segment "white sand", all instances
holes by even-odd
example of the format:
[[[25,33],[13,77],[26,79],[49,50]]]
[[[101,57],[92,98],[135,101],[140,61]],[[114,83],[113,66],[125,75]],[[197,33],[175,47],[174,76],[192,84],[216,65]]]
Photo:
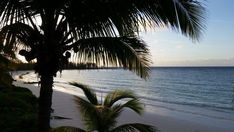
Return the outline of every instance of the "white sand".
[[[182,115],[183,117],[178,117],[181,116],[181,115],[177,115],[171,116],[172,115],[167,115],[167,110],[160,108],[158,108],[158,112],[154,113],[145,113],[144,115],[140,116],[128,110],[124,111],[122,115],[120,116],[119,121],[120,124],[130,122],[128,123],[139,122],[156,126],[163,132],[234,132],[234,124],[230,126],[230,122],[224,122],[226,121],[217,122],[213,121],[211,122],[210,123],[208,119],[198,120],[199,119],[188,117],[187,119],[186,115]],[[62,120],[54,119],[51,120],[51,126],[53,127],[64,126],[73,126],[83,128],[83,127],[80,116],[79,117],[79,112],[73,100],[73,95],[71,94],[65,93],[55,87],[54,89],[53,96],[53,103],[52,108],[54,109],[54,113],[52,115],[56,116],[60,116],[70,118],[69,120],[65,119]],[[25,87],[29,88],[38,98],[39,92],[39,87],[35,86],[31,84],[25,84],[24,85],[23,80],[17,79],[17,81],[13,83],[18,86]]]
[[[73,126],[83,128],[78,109],[77,109],[75,104],[73,100],[74,96],[73,95],[58,91],[55,89],[54,88],[53,94],[52,105],[52,109],[53,107],[54,111],[52,114],[52,116],[58,116],[63,117],[70,118],[72,119],[52,119],[51,121],[51,125],[52,127],[65,126]],[[39,97],[39,90],[40,88],[31,84],[25,84],[19,80],[16,82],[13,83],[18,86],[25,87],[31,90],[33,94]]]

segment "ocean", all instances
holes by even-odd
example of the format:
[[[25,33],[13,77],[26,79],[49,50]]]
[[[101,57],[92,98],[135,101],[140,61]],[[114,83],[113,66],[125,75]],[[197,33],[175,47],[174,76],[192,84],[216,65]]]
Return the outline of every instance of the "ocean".
[[[77,88],[68,85],[68,82],[76,82],[88,85],[96,91],[100,97],[113,90],[120,89],[132,90],[139,96],[141,100],[146,106],[146,110],[153,113],[159,111],[167,111],[167,114],[179,114],[183,113],[194,117],[198,116],[213,119],[228,121],[234,123],[234,67],[153,67],[150,71],[150,76],[146,81],[135,74],[127,70],[119,69],[110,69],[88,70],[65,70],[54,79],[54,86],[59,87],[62,91],[74,94],[79,96],[81,91]],[[33,78],[38,80],[37,76],[32,72],[25,77],[32,81]]]

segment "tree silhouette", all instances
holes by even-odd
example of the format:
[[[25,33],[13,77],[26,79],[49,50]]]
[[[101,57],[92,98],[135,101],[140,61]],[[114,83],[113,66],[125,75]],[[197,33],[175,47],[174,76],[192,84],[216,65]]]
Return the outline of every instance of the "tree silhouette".
[[[7,49],[18,51],[20,49],[19,54],[23,55],[29,61],[36,59],[35,71],[39,74],[41,85],[39,101],[39,132],[48,132],[50,127],[50,111],[52,95],[53,78],[58,71],[62,69],[63,65],[68,63],[68,59],[78,62],[90,62],[105,66],[119,66],[132,71],[141,77],[146,78],[148,75],[148,69],[150,62],[148,49],[145,43],[139,39],[138,34],[142,27],[145,31],[148,28],[166,27],[176,29],[186,36],[188,36],[193,40],[197,40],[203,28],[203,17],[204,9],[200,2],[196,0],[50,0],[48,3],[48,0],[1,0],[0,3],[0,43]]]

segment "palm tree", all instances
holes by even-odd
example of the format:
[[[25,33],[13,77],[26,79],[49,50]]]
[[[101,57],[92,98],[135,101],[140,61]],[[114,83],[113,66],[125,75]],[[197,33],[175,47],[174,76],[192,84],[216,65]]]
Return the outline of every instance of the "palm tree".
[[[79,62],[90,62],[105,66],[119,66],[137,73],[141,77],[146,78],[148,75],[148,69],[150,62],[148,49],[146,44],[137,36],[142,27],[146,30],[149,28],[166,27],[176,29],[193,40],[197,40],[204,26],[202,22],[203,18],[204,9],[200,2],[196,0],[78,0],[51,0],[48,4],[48,0],[0,0],[0,44],[3,44],[6,49],[19,50],[21,55],[25,56],[26,60],[29,61],[36,59],[35,71],[39,74],[41,85],[39,101],[39,132],[48,132],[50,127],[50,111],[52,95],[53,78],[59,70],[63,68],[64,64],[67,64],[69,57],[72,61]],[[71,56],[71,52],[76,54]]]
[[[75,101],[81,113],[86,128],[88,132],[94,131],[103,132],[134,132],[138,131],[143,132],[153,132],[157,131],[155,127],[149,125],[138,123],[124,124],[117,127],[115,127],[117,122],[117,119],[125,108],[128,108],[132,110],[138,114],[142,114],[143,110],[143,107],[136,95],[132,92],[130,91],[116,90],[111,92],[106,95],[103,102],[98,100],[97,96],[96,96],[95,92],[86,85],[84,85],[76,83],[69,83],[72,84],[72,85],[82,89],[85,95],[86,99],[76,96],[75,97]],[[79,131],[84,132],[86,131],[79,128],[71,127],[60,127],[54,129],[53,132],[63,132],[74,131],[72,132]]]

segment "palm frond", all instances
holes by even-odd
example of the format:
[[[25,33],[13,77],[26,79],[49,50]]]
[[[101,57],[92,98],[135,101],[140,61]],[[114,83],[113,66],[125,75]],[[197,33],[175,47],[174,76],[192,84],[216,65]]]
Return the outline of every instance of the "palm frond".
[[[0,14],[2,22],[1,20],[0,22],[1,24],[6,25],[9,23],[11,23],[11,24],[20,20],[23,20],[25,13],[24,9],[25,9],[27,5],[23,5],[25,4],[25,2],[18,0],[1,0],[0,3]]]
[[[137,99],[134,99],[130,100],[121,106],[121,108],[128,108],[134,111],[139,114],[143,114],[142,113],[144,109],[143,104]]]
[[[98,105],[98,102],[97,97],[94,91],[90,88],[89,87],[89,86],[82,84],[74,82],[70,83],[69,84],[79,88],[83,91],[86,97],[90,102],[91,103],[94,105]]]
[[[1,29],[0,34],[0,41],[2,49],[1,50],[5,53],[9,54],[10,52],[10,54],[15,51],[16,48],[14,48],[17,43],[17,39],[15,34],[9,33],[11,30],[8,29],[10,28],[4,28],[6,29]]]
[[[26,46],[31,47],[39,43],[42,38],[42,37],[39,31],[28,25],[23,23],[18,22],[16,23],[9,25],[3,27],[0,32],[1,36],[1,42],[5,42],[3,44],[7,45],[12,44],[9,42],[13,41],[17,44],[22,43]]]
[[[100,106],[96,106],[96,111],[98,116],[96,117],[94,117],[98,120],[97,129],[99,131],[108,131],[115,126],[117,122],[116,119],[116,112],[112,111],[112,109],[108,107],[102,106],[104,105],[98,105]]]
[[[149,66],[151,62],[149,58],[149,51],[147,47],[143,41],[133,36],[131,37],[100,37],[85,39],[78,40],[77,42],[73,44],[68,46],[67,49],[69,49],[73,48],[74,52],[77,52],[77,56],[76,61],[79,62],[93,62],[97,64],[97,65],[108,66],[120,66],[130,70],[134,72],[138,75],[143,78],[148,78]]]
[[[202,21],[204,21],[204,15],[205,9],[198,1],[192,0],[181,0],[179,1],[174,1],[174,5],[176,10],[177,19],[177,23],[176,27],[181,30],[183,34],[192,38],[193,40],[198,39],[199,39],[202,31],[205,27]]]
[[[178,30],[181,30],[183,34],[192,38],[193,39],[198,39],[202,29],[204,28],[204,14],[205,10],[201,3],[196,0],[114,0],[110,1],[96,0],[94,1],[88,0],[84,1],[71,1],[68,5],[64,10],[64,14],[67,16],[67,20],[71,27],[76,27],[77,31],[77,35],[81,38],[100,37],[106,36],[111,37],[118,35],[122,36],[123,34],[130,33],[139,32],[141,27],[147,30],[147,27],[153,28],[154,27],[159,27],[166,26],[170,28],[174,28]],[[80,12],[76,13],[73,12]]]
[[[122,111],[122,109],[117,109],[121,106],[119,105],[115,105],[111,108],[109,108],[109,113],[107,117],[108,118],[110,118],[106,121],[108,121],[107,125],[109,125],[108,130],[109,130],[113,129],[116,125],[117,123],[117,119],[120,115]]]
[[[62,126],[60,127],[54,128],[50,131],[53,132],[86,132],[86,131],[80,128],[73,127],[69,126]]]
[[[81,98],[77,96],[73,96],[76,98],[74,100],[77,105],[79,110],[80,110],[81,113],[83,118],[82,118],[88,131],[91,130],[96,130],[97,126],[98,128],[98,123],[101,121],[96,117],[99,117],[99,115],[97,114],[95,105],[92,104],[84,99]]]
[[[117,91],[115,91],[108,93],[109,94],[105,97],[104,104],[105,106],[110,107],[115,103],[118,101],[120,101],[122,99],[135,99],[137,98],[135,94],[131,91],[115,90]]]
[[[159,132],[159,131],[156,127],[152,126],[139,123],[135,123],[131,124],[125,124],[115,128],[116,129],[114,129],[109,132],[137,132],[135,131],[142,132]]]
[[[140,2],[136,1],[134,3],[135,7],[140,13],[141,11],[142,16],[140,21],[141,25],[148,25],[145,23],[150,23],[149,27],[153,27],[154,25],[159,26],[167,26],[167,27],[175,29],[182,32],[182,34],[183,34],[189,37],[194,40],[199,39],[201,34],[201,32],[204,28],[204,16],[205,12],[204,8],[201,3],[196,0],[145,0]]]
[[[34,59],[35,59],[38,54],[39,46],[43,41],[43,38],[39,31],[28,25],[23,23],[18,22],[13,24],[5,26],[0,30],[0,41],[4,46],[4,53],[9,53],[17,51],[21,49],[24,49],[31,50],[29,51],[24,50],[23,52],[20,51],[20,55],[23,55],[28,62]],[[21,54],[22,52],[24,54]]]

